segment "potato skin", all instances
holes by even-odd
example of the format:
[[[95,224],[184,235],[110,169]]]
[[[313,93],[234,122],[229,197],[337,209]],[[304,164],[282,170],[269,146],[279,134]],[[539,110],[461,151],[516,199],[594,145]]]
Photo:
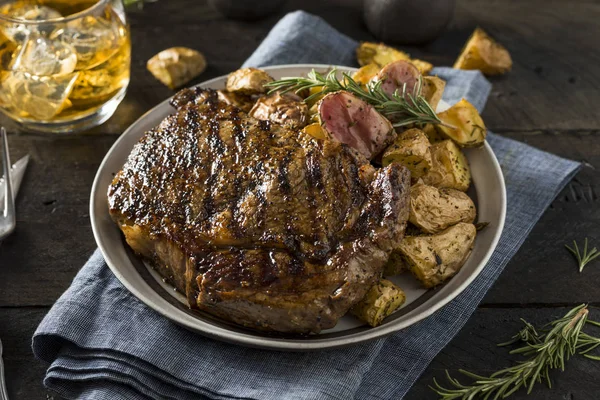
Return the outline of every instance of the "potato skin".
[[[475,225],[461,222],[435,235],[408,237],[404,238],[398,249],[407,265],[418,280],[427,288],[431,288],[444,282],[457,273],[467,260],[471,252],[476,235]]]
[[[374,63],[370,63],[363,66],[356,72],[352,76],[353,80],[362,85],[362,86],[366,86],[369,81],[378,74],[381,68],[380,66]]]
[[[506,73],[512,68],[512,60],[508,51],[480,28],[476,28],[472,35],[468,40],[454,65],[454,68],[468,70],[479,70],[486,75],[497,75]]]
[[[451,126],[446,126],[439,124],[435,126],[440,134],[452,140],[461,147],[479,147],[483,145],[487,134],[487,130],[483,121],[476,108],[469,102],[465,98],[443,112],[437,115],[442,122]]]
[[[147,61],[147,68],[153,75],[158,80],[171,89],[175,89],[183,85],[199,75],[206,69],[207,63],[203,54],[195,50],[184,47],[173,47],[160,52]]]
[[[442,231],[451,226],[460,222],[473,223],[476,216],[476,209],[474,203],[468,195],[455,189],[447,188],[436,188],[425,184],[420,181],[411,187],[410,194],[410,206],[409,221],[426,233],[434,234]]]
[[[242,68],[230,73],[226,82],[226,91],[243,94],[253,94],[266,93],[268,89],[263,86],[274,79],[264,71],[256,68]]]
[[[383,319],[391,314],[406,301],[405,293],[397,286],[389,280],[381,279],[379,282],[371,287],[363,299],[353,306],[350,310],[352,314],[373,327],[379,326],[383,321]]]
[[[385,150],[382,159],[383,166],[387,166],[393,162],[397,162],[407,167],[411,172],[411,177],[415,180],[426,174],[432,167],[432,156],[430,152],[430,143],[425,134],[420,130],[416,128],[412,128],[400,133],[392,145]]]
[[[431,145],[430,150],[432,158],[432,168],[422,178],[424,183],[439,188],[453,188],[462,191],[466,191],[470,185],[471,177],[470,168],[467,160],[459,147],[452,140],[446,140]]]
[[[373,63],[380,67],[380,68],[394,61],[402,60],[409,61],[418,69],[421,74],[426,75],[433,69],[433,65],[423,60],[413,59],[406,53],[380,43],[365,42],[361,42],[356,51],[357,59],[360,66],[364,66]]]
[[[384,266],[383,272],[383,276],[393,276],[398,275],[409,269],[404,262],[402,256],[399,252],[393,251],[390,256],[387,262]]]
[[[440,142],[447,139],[447,138],[439,133],[434,125],[430,123],[426,123],[421,129],[425,134],[430,142],[431,144],[435,143]]]
[[[250,116],[262,120],[268,120],[295,129],[305,127],[309,121],[309,109],[299,96],[293,93],[285,93],[276,92],[260,97],[255,103],[249,113]]]
[[[436,76],[427,76],[423,78],[422,87],[421,91],[422,95],[427,101],[433,110],[436,110],[439,102],[441,100],[443,92],[445,88],[446,82],[440,78]]]

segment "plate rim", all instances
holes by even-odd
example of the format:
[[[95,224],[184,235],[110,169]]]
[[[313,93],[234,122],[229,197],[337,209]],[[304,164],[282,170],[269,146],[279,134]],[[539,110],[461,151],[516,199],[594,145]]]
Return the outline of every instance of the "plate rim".
[[[206,336],[222,341],[252,347],[275,350],[290,351],[304,351],[337,348],[368,341],[383,337],[406,328],[430,316],[442,308],[464,291],[483,270],[497,246],[505,225],[507,201],[506,187],[503,173],[497,158],[486,140],[482,148],[490,157],[495,174],[499,177],[500,186],[499,190],[500,196],[500,222],[491,243],[481,261],[470,275],[438,301],[420,312],[408,318],[347,336],[331,338],[308,340],[258,336],[233,331],[207,323],[196,317],[194,325],[176,315],[169,315],[167,310],[154,302],[123,276],[106,246],[102,237],[99,224],[99,220],[96,215],[96,194],[99,190],[104,193],[106,188],[100,188],[100,181],[111,155],[125,140],[133,132],[136,125],[170,101],[172,96],[153,107],[137,119],[123,132],[106,153],[95,175],[90,194],[90,220],[95,241],[101,251],[106,262],[112,272],[125,288],[146,305],[163,316],[183,327]],[[325,64],[284,64],[260,67],[266,71],[273,70],[300,68],[308,70],[334,67],[346,71],[357,71],[354,67]],[[228,75],[222,75],[192,86],[206,86],[223,80]]]

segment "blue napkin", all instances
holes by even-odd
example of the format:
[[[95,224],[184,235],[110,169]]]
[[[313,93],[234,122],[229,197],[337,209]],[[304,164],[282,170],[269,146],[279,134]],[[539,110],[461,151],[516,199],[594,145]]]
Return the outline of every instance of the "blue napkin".
[[[33,349],[36,357],[51,363],[43,384],[69,399],[266,399],[270,400],[313,399],[401,399],[433,358],[462,327],[549,204],[579,168],[579,164],[538,150],[527,145],[489,133],[488,140],[502,166],[508,190],[508,210],[505,228],[497,249],[478,278],[456,299],[427,319],[403,331],[378,340],[343,349],[308,353],[283,353],[246,348],[209,339],[181,328],[145,306],[125,289],[107,267],[100,252],[96,251],[41,323],[33,338]],[[353,65],[356,42],[334,30],[321,19],[303,12],[294,12],[283,18],[245,64],[255,66],[305,62]],[[490,91],[490,84],[479,72],[437,68],[433,72],[448,82],[443,99],[452,104],[464,96],[481,110]]]

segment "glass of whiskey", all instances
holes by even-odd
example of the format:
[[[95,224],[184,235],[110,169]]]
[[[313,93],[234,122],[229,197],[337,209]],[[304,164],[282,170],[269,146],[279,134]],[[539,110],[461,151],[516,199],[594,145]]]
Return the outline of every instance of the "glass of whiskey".
[[[22,126],[25,130],[55,133],[76,132],[101,124],[111,116],[123,98],[130,79],[130,37],[122,0],[0,0],[0,110]]]

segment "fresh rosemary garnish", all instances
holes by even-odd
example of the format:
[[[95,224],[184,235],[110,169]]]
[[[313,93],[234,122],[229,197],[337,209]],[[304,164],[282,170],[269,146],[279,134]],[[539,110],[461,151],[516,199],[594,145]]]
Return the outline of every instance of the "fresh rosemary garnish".
[[[398,90],[391,96],[383,90],[381,81],[371,82],[366,85],[366,89],[345,72],[341,81],[336,76],[337,72],[335,68],[324,75],[313,70],[307,74],[307,77],[291,77],[269,82],[265,86],[270,89],[269,93],[276,91],[288,92],[293,91],[297,94],[305,90],[313,88],[321,88],[321,90],[308,96],[305,100],[306,102],[328,93],[344,90],[369,103],[380,113],[392,121],[394,127],[400,127],[415,124],[423,125],[429,123],[446,125],[438,117],[425,98],[421,95],[422,81],[420,76],[411,94],[407,92],[405,83],[401,91]]]
[[[577,352],[591,359],[600,360],[600,357],[588,354],[592,350],[600,345],[600,339],[581,331],[586,322],[593,325],[600,326],[598,322],[588,320],[588,310],[585,304],[574,308],[563,317],[551,323],[539,332],[530,324],[524,321],[525,326],[510,342],[499,344],[503,346],[519,342],[525,345],[510,352],[512,354],[520,354],[529,358],[510,367],[496,372],[488,376],[482,376],[463,370],[458,370],[463,374],[473,379],[473,383],[469,385],[462,384],[445,371],[452,388],[445,388],[435,380],[432,389],[439,395],[442,400],[504,399],[525,386],[529,394],[536,383],[544,381],[551,387],[549,372],[554,369],[564,370],[565,362]]]
[[[579,267],[579,272],[581,273],[586,265],[590,262],[596,258],[600,256],[600,251],[599,253],[596,247],[595,247],[588,252],[588,239],[585,237],[584,244],[583,254],[581,254],[576,241],[573,241],[574,247],[572,248],[567,245],[564,246],[574,255],[577,260]]]

